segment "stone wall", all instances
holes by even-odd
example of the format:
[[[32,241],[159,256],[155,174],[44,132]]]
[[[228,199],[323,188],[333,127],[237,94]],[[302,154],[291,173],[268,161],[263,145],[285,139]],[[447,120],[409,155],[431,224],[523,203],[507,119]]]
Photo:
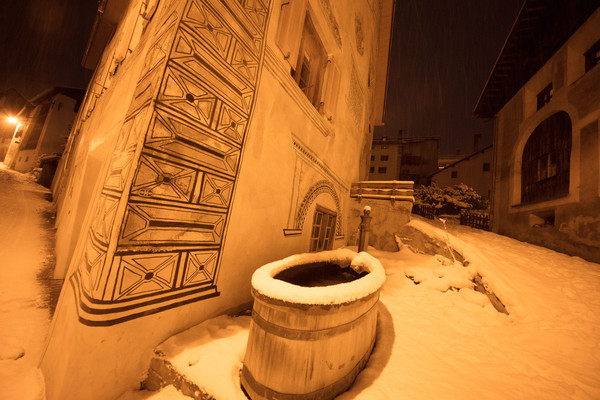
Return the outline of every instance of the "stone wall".
[[[354,199],[350,206],[348,222],[349,230],[349,245],[357,245],[358,241],[359,225],[361,221],[360,217],[363,213],[364,207],[371,207],[371,222],[368,240],[368,244],[378,250],[394,252],[399,250],[395,236],[400,234],[403,227],[409,222],[413,203],[409,201],[399,201],[367,199],[360,200]]]

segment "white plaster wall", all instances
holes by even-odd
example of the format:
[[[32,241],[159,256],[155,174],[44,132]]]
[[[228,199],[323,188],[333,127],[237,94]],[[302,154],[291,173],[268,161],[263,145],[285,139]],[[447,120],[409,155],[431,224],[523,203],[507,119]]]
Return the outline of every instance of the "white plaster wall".
[[[283,76],[278,77],[265,65],[251,124],[248,133],[224,241],[217,285],[221,295],[111,326],[97,327],[83,325],[78,320],[74,289],[69,283],[63,288],[42,368],[45,374],[48,399],[113,399],[126,390],[138,388],[148,367],[153,348],[171,335],[250,300],[250,278],[254,270],[269,261],[308,250],[313,211],[318,204],[336,210],[334,199],[329,193],[320,193],[310,205],[302,231],[294,236],[285,236],[283,230],[288,228],[307,189],[317,180],[331,180],[339,198],[344,232],[335,242],[335,248],[346,244],[349,184],[359,178],[358,158],[369,140],[370,102],[368,82],[369,65],[368,56],[378,28],[375,14],[366,0],[353,2],[331,1],[331,9],[339,24],[342,46],[336,44],[322,10],[321,2],[310,0],[310,7],[317,16],[317,22],[333,54],[338,57],[342,66],[342,83],[335,117],[331,123],[315,111],[302,106],[304,98],[298,96],[299,89],[282,84]],[[99,97],[89,118],[82,123],[62,197],[57,238],[58,270],[72,273],[79,267],[70,261],[81,259],[83,242],[88,231],[108,162],[133,94],[148,46],[143,35],[138,49],[127,58],[110,82],[110,87]],[[267,34],[267,45],[280,63],[284,61],[274,42],[278,12],[274,10]],[[357,15],[361,17],[365,38],[365,55],[361,56],[356,49],[354,21]],[[294,147],[294,138],[301,141],[310,156],[300,155]],[[358,92],[364,95],[360,114],[352,110]],[[167,15],[160,2],[155,20]],[[112,43],[104,54],[105,61],[111,57]],[[360,87],[350,87],[353,73]],[[274,1],[273,9],[278,10],[281,2]],[[147,28],[152,32],[153,21]]]
[[[432,176],[432,181],[441,187],[452,186],[463,183],[472,188],[480,195],[489,198],[491,194],[493,155],[493,148],[488,148],[472,155],[467,159],[458,162],[454,165],[439,171]],[[489,166],[489,170],[484,172],[483,168],[486,162]],[[456,171],[458,177],[452,178],[452,171]]]

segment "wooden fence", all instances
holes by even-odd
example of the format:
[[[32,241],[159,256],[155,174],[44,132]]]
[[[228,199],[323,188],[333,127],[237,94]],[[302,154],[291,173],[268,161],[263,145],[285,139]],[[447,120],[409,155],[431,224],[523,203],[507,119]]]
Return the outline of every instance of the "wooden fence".
[[[417,203],[413,204],[412,213],[433,220],[438,215],[439,209],[433,206],[434,205],[424,204],[415,204]]]
[[[488,231],[490,230],[490,219],[489,215],[471,211],[463,211],[460,215],[460,224],[463,225],[469,226],[474,228],[481,229]]]

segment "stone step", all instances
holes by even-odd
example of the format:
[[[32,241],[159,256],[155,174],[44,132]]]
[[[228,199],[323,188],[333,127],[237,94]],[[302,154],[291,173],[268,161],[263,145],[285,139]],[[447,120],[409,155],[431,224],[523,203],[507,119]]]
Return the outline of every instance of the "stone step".
[[[171,337],[157,347],[154,351],[146,379],[142,383],[142,389],[152,391],[158,391],[170,385],[174,387],[186,396],[198,400],[247,400],[239,381],[239,372],[247,341],[251,308],[245,305],[242,312],[236,312],[211,319]]]
[[[165,357],[160,351],[156,351],[152,359],[147,377],[142,384],[143,389],[151,391],[157,391],[169,385],[173,386],[185,395],[196,400],[216,400],[213,396],[208,393],[201,387],[175,368]]]

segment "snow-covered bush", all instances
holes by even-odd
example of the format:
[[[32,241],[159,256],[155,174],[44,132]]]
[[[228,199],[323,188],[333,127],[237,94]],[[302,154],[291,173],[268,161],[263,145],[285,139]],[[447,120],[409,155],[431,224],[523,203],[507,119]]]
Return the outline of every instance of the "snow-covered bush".
[[[464,184],[441,188],[433,182],[430,186],[421,186],[416,188],[414,192],[415,202],[417,204],[432,206],[439,210],[439,213],[453,214],[457,214],[464,210],[485,210],[488,206],[488,200],[477,194],[475,190]]]

